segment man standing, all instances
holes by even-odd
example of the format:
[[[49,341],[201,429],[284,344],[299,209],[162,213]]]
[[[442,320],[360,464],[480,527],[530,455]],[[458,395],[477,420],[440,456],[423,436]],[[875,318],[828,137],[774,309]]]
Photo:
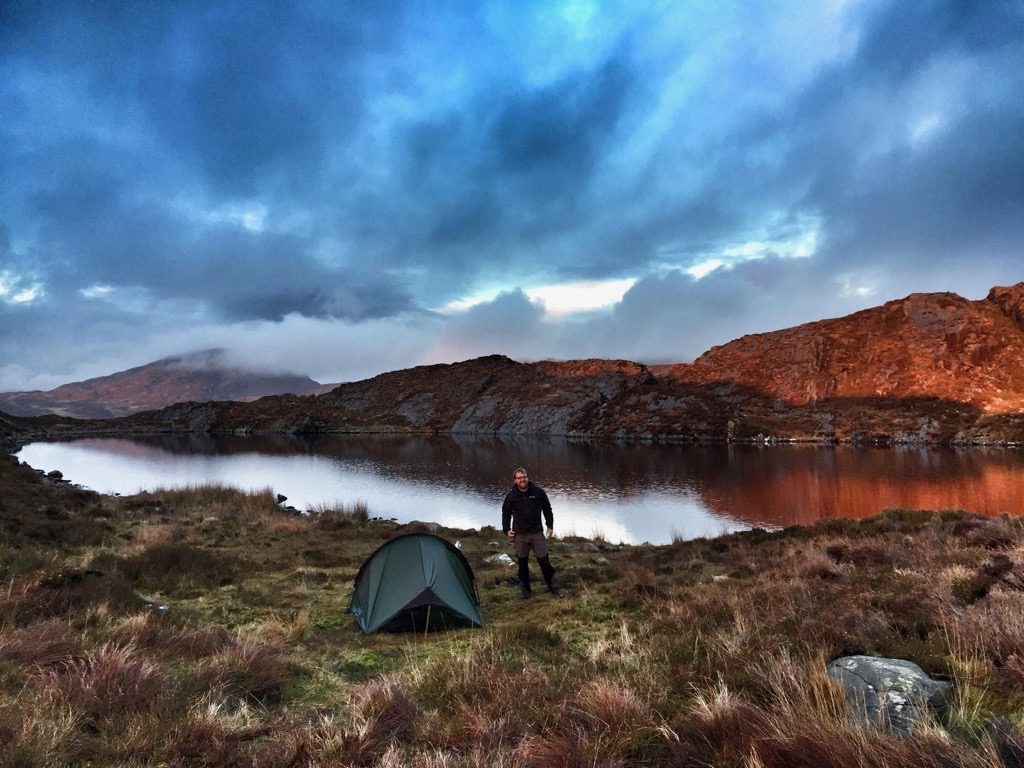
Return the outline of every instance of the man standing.
[[[542,516],[547,529],[547,538],[553,535],[553,514],[551,504],[544,490],[529,480],[527,471],[521,467],[513,472],[514,487],[507,493],[502,506],[502,530],[508,537],[512,538],[518,562],[521,597],[527,600],[531,595],[529,557],[531,550],[536,556],[549,591],[558,598],[563,594],[548,555],[547,543],[542,527]]]

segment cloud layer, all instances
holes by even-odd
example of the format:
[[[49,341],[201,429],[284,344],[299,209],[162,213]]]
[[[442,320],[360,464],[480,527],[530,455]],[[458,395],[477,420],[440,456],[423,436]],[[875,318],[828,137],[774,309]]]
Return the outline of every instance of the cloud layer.
[[[521,358],[598,356],[681,361],[736,336],[844,313],[916,291],[953,290],[976,299],[993,284],[1024,281],[1024,7],[1014,0],[977,3],[871,0],[804,4],[739,2],[708,12],[705,4],[666,2],[628,10],[616,4],[481,2],[443,8],[429,4],[39,3],[13,1],[0,8],[0,288],[0,389],[47,387],[205,346],[227,346],[243,357],[337,382],[404,366],[498,352]],[[635,279],[622,301],[603,311],[558,315],[527,299],[526,292],[557,283]],[[476,295],[497,296],[463,312],[439,313],[448,304]]]

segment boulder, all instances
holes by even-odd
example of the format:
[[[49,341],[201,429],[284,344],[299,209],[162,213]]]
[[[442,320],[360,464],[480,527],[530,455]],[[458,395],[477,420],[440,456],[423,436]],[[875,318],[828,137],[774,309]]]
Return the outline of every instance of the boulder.
[[[406,525],[410,530],[431,532],[435,533],[441,530],[441,526],[437,523],[426,521],[412,520]]]
[[[1003,313],[1016,321],[1019,325],[1024,326],[1024,282],[1009,287],[997,286],[992,288],[987,296],[987,300],[999,306]]]
[[[515,565],[515,563],[511,557],[503,552],[501,553],[496,553],[483,558],[483,563],[496,563],[507,566]]]
[[[917,664],[905,660],[857,655],[837,659],[828,664],[828,674],[842,685],[847,704],[853,714],[866,726],[883,728],[896,735],[910,735],[918,722],[925,716],[929,707],[938,710],[944,708],[952,691],[952,683],[932,679]]]

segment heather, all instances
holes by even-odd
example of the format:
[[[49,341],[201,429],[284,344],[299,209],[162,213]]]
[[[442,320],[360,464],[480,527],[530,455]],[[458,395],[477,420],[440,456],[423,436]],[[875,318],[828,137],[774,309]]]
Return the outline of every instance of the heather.
[[[343,499],[298,515],[281,512],[270,489],[250,495],[214,486],[110,498],[49,481],[6,456],[0,462],[0,765],[13,766],[547,766],[1001,766],[1024,762],[1024,531],[1016,518],[981,518],[957,511],[886,510],[865,521],[823,520],[814,526],[742,533],[657,546],[624,546],[579,536],[556,540],[551,547],[569,598],[560,601],[542,593],[524,603],[508,580],[514,569],[485,557],[509,549],[495,529],[437,531],[460,544],[477,576],[486,628],[437,633],[363,636],[345,612],[353,577],[364,558],[388,538],[415,528],[372,519],[372,500]],[[905,738],[855,725],[840,689],[824,672],[827,661],[851,653],[905,658],[956,685],[949,705]]]

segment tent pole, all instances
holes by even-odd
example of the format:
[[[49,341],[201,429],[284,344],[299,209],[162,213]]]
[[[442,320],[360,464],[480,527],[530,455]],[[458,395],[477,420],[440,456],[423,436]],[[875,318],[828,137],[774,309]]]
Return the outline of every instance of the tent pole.
[[[426,617],[424,633],[424,637],[426,638],[429,627],[429,622],[431,606],[432,605],[428,604],[427,616]]]

